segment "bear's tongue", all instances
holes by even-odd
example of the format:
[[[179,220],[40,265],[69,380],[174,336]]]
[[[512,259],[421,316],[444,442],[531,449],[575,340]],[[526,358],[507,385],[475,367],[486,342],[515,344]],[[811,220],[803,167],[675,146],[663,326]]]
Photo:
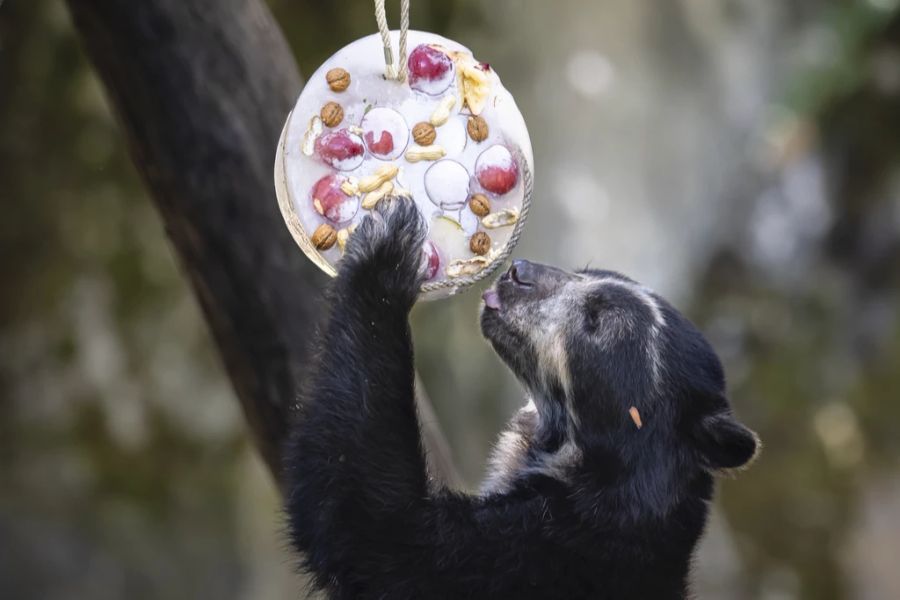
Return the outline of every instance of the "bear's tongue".
[[[486,307],[495,310],[499,310],[501,307],[501,302],[498,294],[496,290],[490,289],[484,292],[482,296]]]

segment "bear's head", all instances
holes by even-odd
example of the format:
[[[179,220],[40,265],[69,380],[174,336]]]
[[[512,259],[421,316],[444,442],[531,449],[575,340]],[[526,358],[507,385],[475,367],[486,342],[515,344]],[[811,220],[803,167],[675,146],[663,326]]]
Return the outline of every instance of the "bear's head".
[[[705,472],[734,469],[748,464],[757,453],[758,437],[735,419],[725,394],[725,383],[721,364],[708,342],[691,322],[649,289],[618,273],[598,270],[571,272],[518,259],[485,295],[481,323],[484,335],[530,393],[544,428],[577,444],[584,461],[611,452],[628,464],[642,462],[659,469],[663,463]]]

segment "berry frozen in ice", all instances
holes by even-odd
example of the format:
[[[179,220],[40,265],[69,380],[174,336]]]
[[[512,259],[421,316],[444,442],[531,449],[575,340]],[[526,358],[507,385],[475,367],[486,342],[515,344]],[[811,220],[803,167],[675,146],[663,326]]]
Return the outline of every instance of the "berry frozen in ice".
[[[475,173],[478,181],[485,190],[500,195],[505,194],[512,190],[518,182],[519,174],[519,166],[510,152],[504,145],[494,145],[487,149],[478,157],[475,167]]]
[[[340,171],[349,171],[358,167],[363,162],[365,151],[362,138],[346,129],[341,129],[320,136],[316,141],[315,146],[316,152],[325,163]]]
[[[436,205],[445,210],[457,210],[466,204],[469,194],[470,175],[463,165],[453,160],[445,159],[436,162],[426,170],[424,178],[424,186],[429,199]]]
[[[383,107],[377,107],[368,111],[362,119],[361,125],[365,142],[371,154],[378,158],[387,160],[394,159],[400,156],[408,144],[409,130],[407,123],[401,114],[394,109]]]
[[[441,262],[440,255],[434,243],[430,240],[426,240],[423,245],[423,250],[422,269],[426,280],[431,280],[437,275]]]
[[[393,137],[389,131],[381,130],[376,141],[374,131],[366,131],[365,138],[368,147],[371,152],[377,156],[382,156],[389,155],[393,152],[394,146]]]
[[[448,89],[454,78],[454,67],[453,62],[447,54],[438,48],[425,44],[420,44],[410,53],[408,61],[409,79],[410,87],[430,95],[437,95]]]
[[[312,188],[311,195],[311,201],[316,212],[333,223],[340,224],[350,221],[356,214],[359,208],[359,196],[349,196],[342,190],[341,185],[346,180],[337,174],[330,174],[319,179]]]

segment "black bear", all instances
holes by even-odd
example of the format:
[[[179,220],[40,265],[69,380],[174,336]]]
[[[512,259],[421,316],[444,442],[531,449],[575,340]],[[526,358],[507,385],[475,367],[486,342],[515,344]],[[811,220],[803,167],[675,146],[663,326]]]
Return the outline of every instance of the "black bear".
[[[483,490],[474,496],[434,486],[427,474],[414,400],[414,365],[408,318],[422,282],[421,250],[426,228],[415,206],[405,199],[384,200],[351,237],[331,292],[331,311],[285,457],[286,505],[291,537],[316,585],[332,598],[413,599],[526,598],[593,599],[672,599],[688,597],[689,561],[705,525],[716,472],[744,466],[754,457],[759,443],[754,433],[736,421],[726,398],[721,363],[699,331],[667,302],[634,281],[613,272],[590,270],[574,273],[519,260],[485,293],[480,325],[484,335],[528,391],[527,402],[500,437]]]

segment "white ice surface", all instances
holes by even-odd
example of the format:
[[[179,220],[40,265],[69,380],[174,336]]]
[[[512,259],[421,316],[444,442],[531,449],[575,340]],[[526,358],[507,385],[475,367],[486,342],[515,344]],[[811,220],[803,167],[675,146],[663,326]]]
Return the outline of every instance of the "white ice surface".
[[[293,209],[305,231],[310,233],[326,220],[313,209],[310,192],[316,181],[333,170],[316,156],[308,157],[301,152],[302,140],[310,119],[330,100],[339,103],[344,111],[344,119],[336,129],[360,126],[368,108],[388,107],[399,111],[410,129],[419,121],[427,121],[442,99],[451,94],[458,99],[461,95],[456,78],[444,93],[434,97],[410,89],[408,84],[385,79],[381,40],[376,34],[354,41],[333,55],[310,77],[297,102],[287,124],[283,153],[286,185]],[[447,123],[437,128],[437,142],[447,150],[446,159],[453,159],[470,173],[469,192],[483,192],[474,176],[475,163],[480,153],[497,143],[519,149],[533,173],[532,148],[524,120],[511,95],[503,87],[495,71],[490,70],[491,94],[481,115],[488,123],[489,137],[478,144],[468,138],[465,127],[468,111],[454,112]],[[442,211],[428,197],[424,184],[425,173],[435,163],[431,161],[409,163],[402,156],[391,161],[401,168],[395,183],[409,190],[414,200],[428,222],[442,214],[461,223],[468,236],[478,228],[478,220],[465,205],[460,209]],[[420,44],[438,44],[452,51],[470,52],[466,47],[438,35],[410,30],[408,41],[410,51]],[[525,194],[521,174],[514,190],[502,196],[490,195],[493,210],[521,206]],[[333,92],[327,85],[325,73],[336,66],[346,69],[351,75],[351,84],[344,92]],[[358,168],[341,174],[362,178],[387,162],[368,153]],[[455,243],[453,248],[441,249],[442,268],[435,280],[443,278],[443,269],[450,260],[474,256],[467,248]],[[513,227],[489,231],[497,251],[506,244]],[[336,246],[320,254],[330,263],[336,264],[342,255]],[[368,211],[361,209],[348,226],[358,223]],[[407,149],[417,148],[410,136]],[[398,32],[391,32],[396,45]]]

